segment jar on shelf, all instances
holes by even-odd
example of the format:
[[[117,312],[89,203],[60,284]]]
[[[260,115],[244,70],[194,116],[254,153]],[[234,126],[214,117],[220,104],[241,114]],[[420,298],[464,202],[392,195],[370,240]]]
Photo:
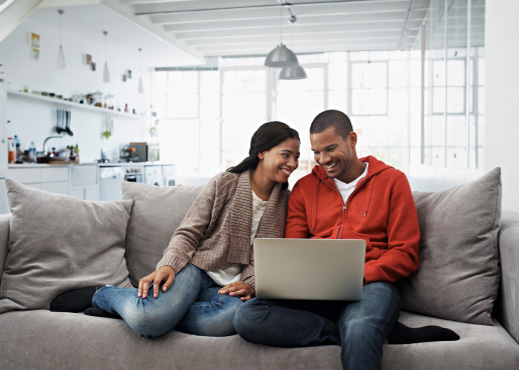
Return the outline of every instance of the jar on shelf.
[[[108,94],[104,96],[104,105],[103,103],[104,108],[110,109],[113,110],[114,108],[114,95],[110,94]]]
[[[95,106],[102,107],[103,105],[103,93],[99,91],[95,91],[97,92],[92,93],[92,95],[94,103]]]

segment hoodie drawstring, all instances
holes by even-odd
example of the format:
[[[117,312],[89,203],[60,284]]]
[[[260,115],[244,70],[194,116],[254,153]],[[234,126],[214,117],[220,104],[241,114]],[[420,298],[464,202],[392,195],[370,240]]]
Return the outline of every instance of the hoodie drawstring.
[[[311,232],[314,233],[316,225],[317,216],[318,202],[319,195],[320,183],[321,182],[319,178],[317,178],[316,185],[314,193],[314,199],[313,201],[314,205],[312,211],[312,227]]]
[[[369,186],[368,197],[366,198],[364,214],[363,213],[363,217],[366,217],[368,212],[371,200],[375,182],[378,176],[372,176],[369,180]]]

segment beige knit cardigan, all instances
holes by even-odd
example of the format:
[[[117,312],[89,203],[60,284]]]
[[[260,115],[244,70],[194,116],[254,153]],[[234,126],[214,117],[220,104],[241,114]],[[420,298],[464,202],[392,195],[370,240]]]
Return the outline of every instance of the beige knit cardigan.
[[[196,199],[181,224],[172,237],[161,259],[157,265],[157,269],[165,265],[171,266],[177,274],[186,264],[190,263],[206,271],[212,271],[237,266],[244,267],[242,273],[242,280],[255,288],[254,265],[251,243],[252,217],[252,194],[250,184],[250,171],[239,174],[224,172],[219,174],[212,178]],[[283,238],[284,234],[289,190],[281,191],[281,183],[274,186],[259,225],[256,238]]]

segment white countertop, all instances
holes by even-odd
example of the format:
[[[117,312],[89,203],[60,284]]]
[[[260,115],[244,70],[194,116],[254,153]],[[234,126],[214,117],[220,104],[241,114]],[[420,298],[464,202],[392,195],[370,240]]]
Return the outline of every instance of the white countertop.
[[[168,165],[170,166],[175,164],[170,163],[154,162],[143,162],[121,163],[114,162],[106,163],[92,163],[94,162],[79,163],[63,162],[63,164],[32,163],[14,164],[9,164],[8,168],[12,169],[19,168],[32,168],[51,167],[60,166],[58,167],[69,166],[80,166],[95,165],[101,167],[126,166],[151,166]]]

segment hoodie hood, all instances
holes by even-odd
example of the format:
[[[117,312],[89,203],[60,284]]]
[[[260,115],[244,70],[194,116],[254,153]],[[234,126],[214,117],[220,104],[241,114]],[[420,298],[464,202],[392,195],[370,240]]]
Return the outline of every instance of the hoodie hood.
[[[379,160],[372,156],[367,156],[358,159],[362,162],[364,162],[369,164],[368,172],[366,178],[367,179],[375,175],[376,175],[385,170],[392,167]],[[315,165],[313,169],[312,168],[312,173],[319,178],[323,182],[331,184],[335,184],[332,178],[329,178],[321,165]]]

